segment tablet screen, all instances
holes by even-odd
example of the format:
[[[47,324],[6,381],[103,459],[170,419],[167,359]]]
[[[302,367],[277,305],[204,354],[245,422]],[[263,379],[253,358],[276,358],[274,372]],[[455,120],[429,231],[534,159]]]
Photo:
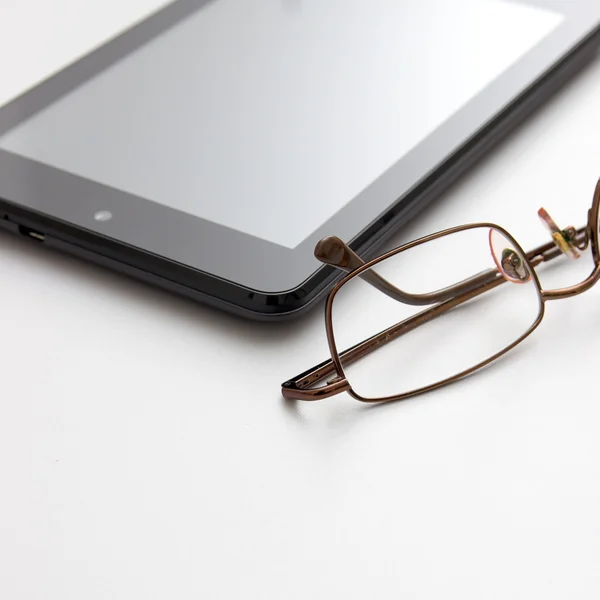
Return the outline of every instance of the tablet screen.
[[[412,2],[389,0],[270,0],[262,3],[242,0],[215,0],[1,137],[0,148],[291,249],[298,245],[559,25],[563,18],[560,14],[511,1],[491,0],[420,0]]]

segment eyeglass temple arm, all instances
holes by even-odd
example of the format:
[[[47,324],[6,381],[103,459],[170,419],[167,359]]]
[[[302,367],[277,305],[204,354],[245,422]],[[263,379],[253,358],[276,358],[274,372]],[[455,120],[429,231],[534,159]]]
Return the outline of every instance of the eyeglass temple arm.
[[[448,287],[424,294],[411,294],[398,288],[381,276],[373,269],[369,269],[358,275],[363,279],[391,298],[409,305],[421,306],[441,302],[474,289],[500,275],[497,270],[493,269],[488,270],[456,283]],[[365,261],[358,256],[343,240],[335,236],[330,236],[320,240],[315,249],[315,257],[325,264],[329,264],[349,273],[364,265]],[[528,258],[533,265],[561,256],[561,251],[553,241],[528,252]],[[576,240],[586,235],[586,227],[582,227],[577,231]],[[543,259],[539,259],[541,254],[545,255]],[[537,259],[537,263],[532,263]]]
[[[427,306],[453,297],[460,293],[477,287],[489,279],[490,271],[486,271],[445,288],[440,289],[430,293],[422,294],[411,294],[396,287],[371,268],[358,275],[363,279],[391,298],[405,304],[417,306]],[[322,262],[333,266],[349,273],[364,265],[365,261],[358,256],[343,240],[335,236],[329,236],[318,242],[314,253],[316,258]]]
[[[444,300],[439,304],[423,311],[384,330],[346,350],[340,354],[340,360],[346,366],[365,356],[371,352],[419,326],[505,282],[495,268],[453,286],[460,289],[455,297]],[[349,389],[349,384],[338,376],[334,362],[329,359],[291,379],[282,385],[282,395],[288,399],[316,400],[332,396]],[[527,258],[533,267],[558,257],[563,253],[552,241],[527,252]],[[385,281],[386,288],[392,284],[378,276],[378,280],[368,281],[380,289],[381,280]],[[577,230],[577,239],[587,235],[587,228],[583,227]],[[324,386],[311,388],[330,376],[335,376]],[[467,281],[471,282],[471,288],[467,290],[465,285]],[[363,261],[348,248],[351,254],[362,262]],[[398,290],[403,295],[407,294]]]

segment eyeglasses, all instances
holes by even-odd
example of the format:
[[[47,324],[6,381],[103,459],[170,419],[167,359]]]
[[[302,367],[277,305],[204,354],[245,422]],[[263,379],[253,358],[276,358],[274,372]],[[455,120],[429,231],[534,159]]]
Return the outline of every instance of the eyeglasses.
[[[560,229],[544,209],[537,212],[552,235],[552,242],[526,252],[506,230],[496,224],[482,223],[459,226],[424,237],[388,252],[366,263],[337,237],[324,238],[316,245],[315,254],[318,259],[348,273],[330,292],[325,308],[326,328],[331,358],[282,384],[282,393],[287,399],[320,400],[346,391],[360,401],[379,402],[404,399],[459,380],[496,360],[528,337],[541,323],[547,301],[571,297],[590,289],[600,278],[600,180],[596,187],[586,227]],[[574,286],[551,290],[542,289],[536,271],[537,266],[564,255],[577,260],[589,247],[595,265],[587,279]]]

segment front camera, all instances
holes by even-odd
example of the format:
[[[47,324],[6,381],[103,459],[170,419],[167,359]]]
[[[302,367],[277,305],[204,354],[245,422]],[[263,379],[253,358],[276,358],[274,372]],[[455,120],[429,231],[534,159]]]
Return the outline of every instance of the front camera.
[[[113,216],[111,212],[106,210],[103,210],[96,212],[94,216],[95,220],[102,222],[108,221],[112,219]]]

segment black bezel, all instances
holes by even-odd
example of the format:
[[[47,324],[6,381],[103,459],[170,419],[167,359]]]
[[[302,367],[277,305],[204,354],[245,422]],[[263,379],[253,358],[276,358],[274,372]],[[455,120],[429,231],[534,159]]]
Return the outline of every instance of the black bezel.
[[[248,316],[264,317],[294,313],[313,302],[337,275],[329,268],[320,267],[311,254],[317,240],[330,233],[350,240],[353,248],[368,255],[393,227],[410,217],[481,153],[591,56],[599,37],[600,7],[577,6],[566,0],[531,1],[527,3],[556,9],[566,15],[565,21],[549,36],[339,212],[293,250],[233,230],[159,204],[55,169],[0,149],[0,218],[7,227],[14,222],[41,230],[54,243],[79,254],[99,254],[96,260],[146,279],[170,289],[208,300]],[[13,127],[201,7],[205,2],[179,0],[0,109],[0,135]],[[96,222],[93,216],[98,209],[109,210],[116,216],[109,222]],[[370,224],[356,236],[356,223]]]

